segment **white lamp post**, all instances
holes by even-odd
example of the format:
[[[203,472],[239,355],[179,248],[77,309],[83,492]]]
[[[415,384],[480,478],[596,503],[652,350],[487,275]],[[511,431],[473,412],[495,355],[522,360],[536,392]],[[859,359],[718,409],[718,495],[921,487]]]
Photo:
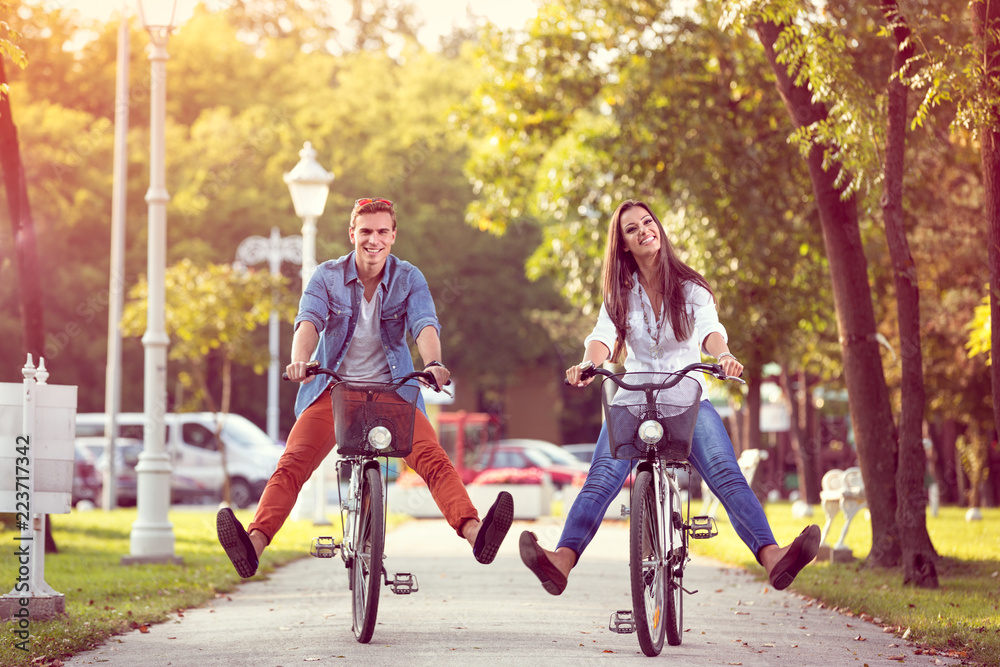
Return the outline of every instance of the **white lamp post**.
[[[139,18],[150,36],[151,47],[150,184],[145,199],[148,205],[147,328],[142,339],[144,347],[144,446],[137,465],[137,516],[130,535],[130,555],[122,558],[123,562],[176,562],[181,560],[174,555],[174,536],[169,518],[171,465],[165,446],[166,381],[168,337],[165,330],[165,288],[166,208],[169,197],[165,184],[165,142],[167,41],[173,28],[176,0],[138,0]]]
[[[329,191],[329,186],[334,178],[334,174],[325,170],[316,160],[316,152],[308,140],[299,154],[301,159],[290,172],[284,174],[284,181],[288,185],[296,215],[303,219],[302,238],[302,288],[304,292],[316,268],[316,253],[315,249],[316,229],[316,220],[323,212]],[[325,518],[326,498],[325,483],[326,467],[325,462],[320,465],[311,478],[315,488],[314,521],[317,525],[329,523]]]
[[[252,236],[243,240],[237,248],[236,256],[237,264],[247,267],[267,260],[271,275],[280,275],[282,261],[287,261],[302,265],[302,237],[297,235],[281,237],[277,227],[272,227],[270,238]],[[272,309],[269,320],[269,351],[270,359],[268,379],[267,418],[267,433],[273,441],[278,442],[279,407],[278,402],[280,373],[279,366],[279,339],[280,335],[278,313]]]
[[[334,174],[325,170],[316,160],[317,153],[308,140],[299,154],[301,159],[290,172],[284,174],[284,181],[288,185],[296,215],[303,219],[302,244],[302,266],[303,292],[316,267],[315,243],[316,233],[316,220],[323,212],[329,191],[329,187],[334,178]]]

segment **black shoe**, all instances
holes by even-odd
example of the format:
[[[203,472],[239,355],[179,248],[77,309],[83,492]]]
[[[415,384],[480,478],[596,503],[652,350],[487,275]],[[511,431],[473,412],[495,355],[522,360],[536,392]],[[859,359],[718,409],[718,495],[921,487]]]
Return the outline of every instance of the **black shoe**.
[[[512,524],[514,511],[512,495],[508,492],[502,491],[482,522],[474,547],[474,556],[480,563],[487,564],[491,563],[494,559],[503,540]]]
[[[217,528],[218,538],[239,575],[244,578],[252,577],[256,573],[258,565],[258,559],[255,548],[246,531],[230,508],[221,508],[217,514]]]

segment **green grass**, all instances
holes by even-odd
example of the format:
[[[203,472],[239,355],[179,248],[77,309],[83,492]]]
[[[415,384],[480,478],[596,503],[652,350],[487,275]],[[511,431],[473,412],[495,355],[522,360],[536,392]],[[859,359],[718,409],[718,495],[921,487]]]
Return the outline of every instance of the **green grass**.
[[[942,507],[938,517],[928,517],[928,532],[940,558],[937,567],[940,588],[933,590],[904,586],[902,569],[884,570],[865,568],[864,559],[871,549],[871,528],[862,510],[852,521],[845,543],[859,560],[850,563],[815,562],[795,579],[791,589],[829,607],[874,620],[901,635],[909,629],[909,640],[916,642],[926,651],[987,665],[1000,665],[1000,508],[983,509],[983,521],[965,522],[965,508]],[[692,551],[726,562],[742,566],[764,578],[764,571],[729,525],[722,510],[719,519],[719,536],[709,540],[692,541]],[[793,519],[789,503],[772,503],[765,508],[778,544],[787,544],[809,523],[823,525],[826,516],[815,506],[812,519]],[[826,543],[833,544],[839,536],[845,520],[841,513],[834,521]]]
[[[55,660],[99,645],[110,636],[131,630],[138,625],[161,622],[174,612],[201,605],[219,595],[232,591],[241,580],[216,540],[215,512],[174,511],[169,514],[175,538],[175,554],[183,559],[182,565],[121,565],[121,557],[129,554],[129,535],[137,514],[134,508],[109,512],[95,511],[53,516],[53,534],[60,553],[45,555],[45,580],[53,589],[65,595],[66,615],[48,622],[32,621],[28,652],[14,647],[18,640],[8,625],[0,637],[0,665],[49,664]],[[320,529],[308,521],[288,521],[264,554],[257,577],[266,577],[274,568],[307,555],[312,538],[326,531],[340,537],[340,524]],[[0,535],[0,584],[6,592],[13,589],[17,567],[14,551],[16,534],[7,526]],[[249,511],[236,512],[245,526],[253,516]]]

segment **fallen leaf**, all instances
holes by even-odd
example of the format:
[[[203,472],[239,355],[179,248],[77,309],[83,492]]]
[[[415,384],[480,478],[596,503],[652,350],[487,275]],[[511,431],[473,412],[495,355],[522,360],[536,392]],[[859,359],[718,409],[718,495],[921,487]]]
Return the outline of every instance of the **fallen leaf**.
[[[901,661],[905,660],[905,656],[901,654],[897,655],[887,656],[887,659],[892,660]]]
[[[768,647],[773,648],[775,644],[771,643],[765,643],[761,645],[764,647]]]
[[[855,639],[855,641],[865,641],[867,640],[859,635],[853,639]]]

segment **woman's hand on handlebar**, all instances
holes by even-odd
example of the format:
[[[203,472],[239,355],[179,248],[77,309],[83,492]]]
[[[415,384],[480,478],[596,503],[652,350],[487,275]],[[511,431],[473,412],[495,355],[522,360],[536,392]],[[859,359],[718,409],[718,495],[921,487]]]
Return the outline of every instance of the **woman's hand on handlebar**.
[[[727,354],[722,356],[717,362],[722,368],[727,376],[734,379],[739,378],[742,374],[744,367],[735,357],[730,354]]]
[[[578,387],[587,387],[594,379],[594,375],[585,375],[585,371],[591,371],[594,367],[593,361],[585,361],[580,364],[572,366],[566,370],[566,384]]]
[[[310,362],[304,361],[290,362],[286,367],[285,375],[288,380],[304,383],[312,382],[315,376],[307,374],[307,367]]]

